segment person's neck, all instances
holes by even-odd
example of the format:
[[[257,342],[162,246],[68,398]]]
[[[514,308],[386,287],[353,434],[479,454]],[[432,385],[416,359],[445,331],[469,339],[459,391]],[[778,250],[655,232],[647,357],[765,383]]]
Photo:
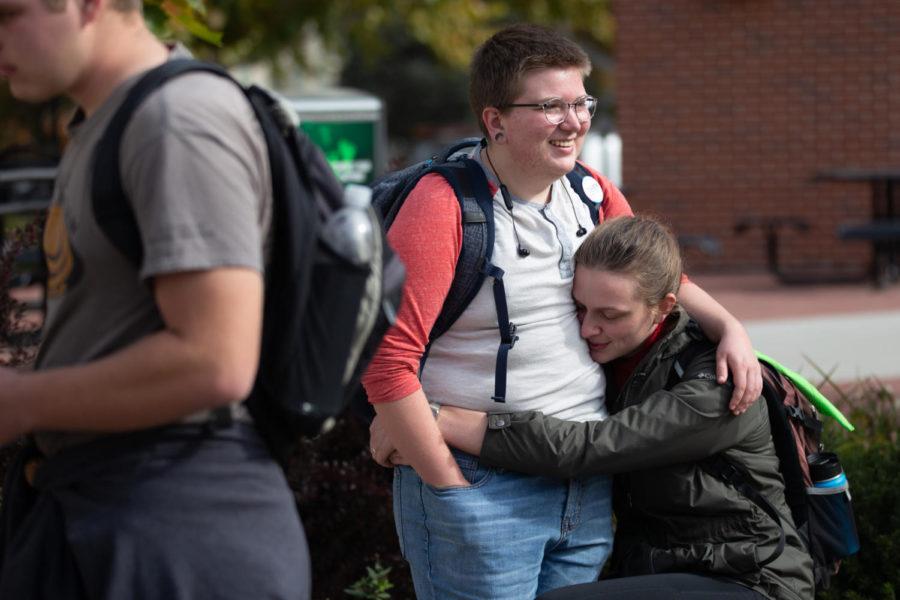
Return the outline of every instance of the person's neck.
[[[621,390],[635,369],[649,352],[652,347],[656,342],[665,332],[669,327],[667,320],[663,320],[661,323],[654,325],[650,332],[637,348],[625,355],[606,363],[605,367],[607,374],[611,377],[616,389]]]
[[[505,185],[511,194],[518,198],[527,202],[544,203],[548,202],[550,198],[550,189],[554,180],[548,181],[544,178],[537,178],[533,173],[522,172],[517,163],[505,150],[502,146],[489,144],[483,151],[488,152],[489,159],[486,163],[500,182]]]
[[[147,29],[140,13],[123,15],[119,14],[107,14],[102,17],[108,21],[98,24],[86,69],[79,80],[69,90],[68,94],[84,112],[86,116],[90,116],[106,101],[116,88],[130,77],[163,63],[168,59],[169,49]],[[110,22],[119,18],[122,22]]]

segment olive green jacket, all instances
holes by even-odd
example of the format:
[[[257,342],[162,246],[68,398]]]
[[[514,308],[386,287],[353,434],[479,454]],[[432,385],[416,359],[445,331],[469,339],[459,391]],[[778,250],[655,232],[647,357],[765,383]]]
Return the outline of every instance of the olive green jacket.
[[[812,561],[796,531],[784,498],[784,487],[773,445],[765,401],[757,401],[741,416],[733,416],[728,409],[732,386],[717,384],[715,376],[715,348],[681,310],[669,316],[670,331],[657,341],[618,393],[608,389],[610,417],[603,421],[580,422],[563,421],[534,412],[491,414],[481,456],[484,463],[532,474],[565,478],[616,473],[614,503],[617,524],[612,565],[617,575],[625,576],[672,571],[692,571],[728,577],[774,599],[813,599]],[[697,461],[721,452],[732,463],[744,466],[753,484],[783,515],[786,543],[783,553],[767,566],[758,563],[772,554],[779,540],[780,526],[737,490],[704,471]],[[680,353],[691,344],[700,344],[681,356],[689,358],[680,377],[673,366]]]

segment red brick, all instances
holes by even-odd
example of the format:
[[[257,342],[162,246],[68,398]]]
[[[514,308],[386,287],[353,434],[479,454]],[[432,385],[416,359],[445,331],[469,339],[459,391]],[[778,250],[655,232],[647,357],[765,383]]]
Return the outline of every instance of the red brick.
[[[786,269],[863,270],[870,256],[866,244],[837,241],[834,231],[846,219],[868,219],[869,192],[865,184],[812,182],[817,171],[840,166],[900,167],[900,2],[893,0],[826,1],[771,0],[767,2],[710,2],[706,0],[621,0],[614,3],[618,34],[616,76],[619,128],[624,147],[624,182],[636,210],[651,209],[668,217],[681,233],[714,235],[723,243],[724,254],[717,258],[691,255],[690,264],[734,270],[765,268],[765,241],[759,231],[735,235],[731,230],[736,219],[750,215],[794,215],[806,219],[812,227],[809,233],[786,236],[782,256]]]

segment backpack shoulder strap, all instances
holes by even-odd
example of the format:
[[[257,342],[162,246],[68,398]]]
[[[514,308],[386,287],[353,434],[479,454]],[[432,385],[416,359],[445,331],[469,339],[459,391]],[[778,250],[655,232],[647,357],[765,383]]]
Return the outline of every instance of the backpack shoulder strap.
[[[480,290],[486,277],[493,278],[493,295],[496,311],[500,341],[496,358],[494,391],[491,397],[495,402],[505,402],[508,353],[514,346],[518,338],[515,324],[510,322],[503,279],[504,271],[491,262],[495,230],[493,210],[493,198],[483,169],[479,163],[469,158],[462,158],[431,166],[426,173],[436,172],[445,178],[451,186],[460,205],[462,221],[462,246],[451,286],[437,319],[429,335],[429,341],[420,363],[420,377],[432,343],[449,329],[463,313]]]
[[[720,454],[716,454],[698,462],[699,466],[706,472],[734,488],[740,493],[755,504],[777,524],[779,529],[779,541],[771,555],[759,561],[759,566],[764,566],[772,562],[782,554],[785,546],[785,535],[783,518],[779,512],[768,499],[755,489],[749,482],[749,476],[739,467]]]
[[[435,165],[428,171],[440,174],[451,186],[460,205],[462,221],[462,247],[452,283],[440,313],[429,335],[429,344],[445,333],[462,314],[478,292],[486,276],[485,265],[490,263],[494,242],[494,228],[493,201],[484,171],[476,161],[467,158]]]
[[[760,361],[763,379],[763,395],[767,404],[770,427],[774,448],[779,460],[779,467],[784,480],[786,502],[793,516],[796,527],[801,528],[809,519],[807,504],[807,481],[811,487],[808,468],[798,453],[798,444],[802,446],[805,453],[816,451],[822,425],[815,417],[811,409],[807,413],[803,409],[805,399],[789,380],[780,375],[777,371],[764,361]]]
[[[227,71],[216,65],[185,58],[170,60],[146,72],[128,92],[123,102],[117,110],[97,144],[94,151],[91,195],[95,219],[110,241],[135,265],[139,267],[143,259],[143,246],[140,232],[131,204],[127,199],[122,184],[119,160],[121,141],[125,130],[134,112],[150,94],[170,79],[190,71],[206,71],[231,79]]]
[[[589,198],[584,188],[584,181],[586,177],[594,178],[594,174],[584,165],[580,161],[576,161],[575,166],[566,176],[573,189],[581,200],[588,208],[592,220],[595,225],[599,223],[599,205]]]
[[[450,162],[452,157],[459,152],[477,146],[482,142],[482,138],[476,137],[465,137],[447,146],[432,159],[433,164],[440,164]]]

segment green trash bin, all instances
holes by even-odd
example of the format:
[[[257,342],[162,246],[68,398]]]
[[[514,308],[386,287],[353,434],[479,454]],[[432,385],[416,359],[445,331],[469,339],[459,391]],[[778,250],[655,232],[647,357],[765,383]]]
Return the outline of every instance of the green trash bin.
[[[383,104],[379,98],[362,91],[345,88],[339,88],[312,95],[288,98],[300,117],[300,127],[322,150],[338,177],[343,183],[370,184],[373,179],[385,171],[387,146]]]

